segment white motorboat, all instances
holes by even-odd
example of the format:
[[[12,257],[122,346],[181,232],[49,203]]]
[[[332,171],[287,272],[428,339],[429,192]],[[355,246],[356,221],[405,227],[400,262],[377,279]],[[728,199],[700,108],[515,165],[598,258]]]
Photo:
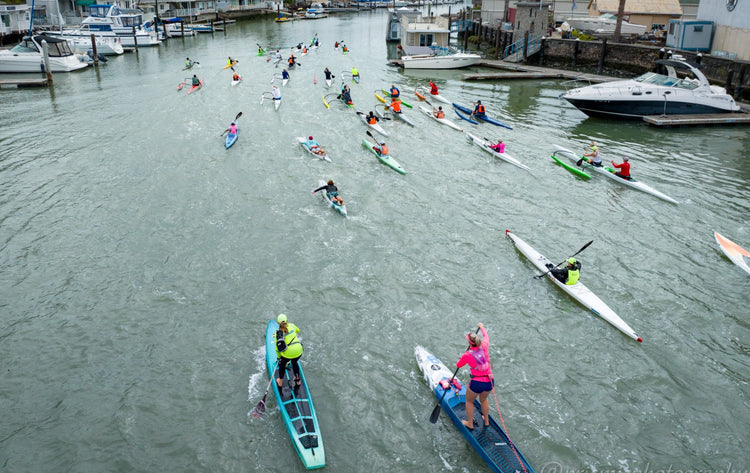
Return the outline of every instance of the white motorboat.
[[[81,62],[71,49],[66,40],[42,34],[23,38],[21,42],[10,50],[0,50],[0,72],[7,73],[41,72],[43,68],[43,57],[42,40],[46,41],[48,45],[50,72],[69,72],[87,67],[87,63]]]
[[[113,37],[95,36],[95,41],[97,53],[103,55],[118,55],[123,54],[124,49],[119,38]],[[64,34],[58,34],[57,37],[67,40],[73,52],[85,54],[93,49],[92,46],[90,37],[76,36],[67,36]]]
[[[617,20],[617,16],[610,13],[605,13],[600,16],[592,17],[574,17],[564,20],[571,28],[581,32],[597,35],[613,35],[616,27]],[[646,26],[627,22],[624,19],[621,24],[621,34],[627,36],[633,35],[638,36],[645,34],[646,30]]]
[[[119,38],[123,47],[128,48],[135,47],[136,43],[138,47],[153,46],[161,43],[155,32],[144,29],[142,19],[143,13],[139,10],[131,10],[123,9],[115,4],[97,5],[89,5],[90,16],[83,20],[79,28],[73,29],[64,29],[60,32],[53,31],[48,34],[91,38],[90,35]]]
[[[482,60],[481,56],[477,54],[456,52],[452,54],[437,54],[421,55],[401,56],[404,69],[453,69],[467,67],[477,64]]]
[[[664,66],[668,75],[652,72],[648,72],[634,79],[597,84],[573,89],[560,96],[565,99],[589,116],[625,119],[639,119],[648,115],[697,114],[738,112],[740,108],[724,88],[710,85],[704,74],[699,70],[697,66],[681,60],[668,59],[655,61],[656,64]],[[693,78],[678,78],[675,68],[689,71]]]

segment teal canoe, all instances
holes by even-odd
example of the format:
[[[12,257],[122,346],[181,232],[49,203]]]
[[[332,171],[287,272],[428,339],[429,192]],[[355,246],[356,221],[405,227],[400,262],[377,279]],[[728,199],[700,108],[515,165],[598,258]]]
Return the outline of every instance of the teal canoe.
[[[384,156],[375,151],[373,143],[363,138],[362,141],[362,145],[367,148],[384,164],[388,166],[397,172],[401,174],[406,174],[406,172],[401,166],[398,162],[389,155]]]
[[[293,373],[289,362],[283,378],[282,388],[278,388],[276,381],[271,383],[278,406],[287,431],[296,450],[306,469],[317,469],[325,466],[325,452],[318,422],[312,398],[300,363],[300,368],[301,387],[294,389]],[[266,360],[269,376],[274,379],[277,366],[276,351],[274,340],[274,335],[279,326],[275,320],[269,320],[266,331]]]
[[[551,156],[554,161],[559,165],[573,174],[586,179],[590,179],[591,177],[590,175],[574,166],[572,166],[565,162],[561,160],[553,153]]]

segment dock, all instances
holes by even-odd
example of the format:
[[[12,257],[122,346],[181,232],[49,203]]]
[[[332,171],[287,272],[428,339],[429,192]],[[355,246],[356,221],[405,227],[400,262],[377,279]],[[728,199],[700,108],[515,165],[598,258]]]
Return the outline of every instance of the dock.
[[[529,79],[546,79],[551,78],[558,79],[577,80],[592,83],[599,83],[623,80],[620,78],[579,72],[566,70],[532,66],[497,60],[484,60],[477,64],[481,67],[487,67],[497,69],[503,69],[510,72],[492,73],[471,73],[462,75],[462,79],[467,80],[506,80]]]
[[[708,126],[745,125],[750,125],[750,113],[740,112],[736,113],[701,114],[671,115],[658,115],[644,116],[642,119],[650,125],[660,127]]]
[[[48,86],[48,82],[47,78],[26,78],[24,79],[0,79],[0,88],[15,88],[38,87],[43,87]]]

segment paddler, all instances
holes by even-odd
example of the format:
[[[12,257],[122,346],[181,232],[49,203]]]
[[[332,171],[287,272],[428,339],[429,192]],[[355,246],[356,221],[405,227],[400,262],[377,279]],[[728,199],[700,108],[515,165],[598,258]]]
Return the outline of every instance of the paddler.
[[[392,99],[396,99],[400,97],[400,92],[398,88],[393,84],[391,84],[390,93],[390,95]]]
[[[577,165],[580,166],[582,161],[585,160],[586,162],[595,166],[602,167],[602,161],[600,153],[598,148],[592,140],[589,147],[589,151],[584,153],[584,157],[590,159],[582,159],[577,162]]]
[[[189,57],[186,59],[185,65],[186,63],[186,69],[188,69],[192,67],[193,65],[193,61],[191,61]]]
[[[478,100],[475,105],[474,111],[472,113],[473,116],[477,116],[482,117],[486,116],[486,111],[484,106],[481,101],[482,100]]]
[[[379,118],[378,117],[374,115],[372,111],[368,112],[370,113],[366,117],[368,124],[372,125],[376,124],[379,120]]]
[[[435,118],[441,119],[445,118],[445,114],[442,108],[442,106],[439,106],[437,110],[433,107],[433,114]]]
[[[292,368],[294,375],[295,389],[301,385],[300,371],[298,362],[303,353],[303,347],[297,336],[301,331],[296,325],[289,323],[286,314],[281,314],[276,318],[279,324],[279,328],[274,335],[274,342],[276,346],[276,353],[278,361],[278,370],[276,380],[278,387],[282,388],[283,378],[288,363],[291,362]]]
[[[621,178],[629,181],[631,179],[630,172],[630,166],[628,157],[623,157],[623,164],[617,164],[613,161],[610,161],[614,167],[620,170],[614,174]]]
[[[359,81],[360,77],[360,75],[356,67],[352,67],[351,72],[353,80],[358,81]]]
[[[282,56],[279,50],[277,49],[275,53],[275,59],[280,60],[281,60]]]
[[[550,273],[561,282],[567,285],[574,285],[579,281],[581,265],[575,258],[571,257],[566,260],[566,266],[562,268],[555,268],[551,263],[547,263],[546,267],[550,269]]]
[[[401,106],[401,100],[397,98],[397,99],[392,100],[390,107],[394,113],[402,113]]]
[[[259,44],[258,49],[258,54],[260,55],[264,54],[265,51],[263,49]]]
[[[313,189],[313,194],[321,190],[325,190],[328,195],[331,199],[331,201],[339,205],[344,205],[344,201],[338,194],[338,189],[334,184],[334,180],[328,180],[327,184],[320,187],[314,190]]]
[[[227,133],[228,131],[229,133],[230,134],[237,134],[237,126],[235,121],[232,121],[228,129],[226,129],[222,135]]]
[[[237,62],[237,60],[234,60],[230,57],[228,57],[228,65],[234,72],[233,64],[234,66]]]
[[[290,75],[287,69],[283,69],[282,72],[282,77],[283,81],[284,79],[288,80],[290,77]]]
[[[199,86],[200,84],[200,79],[196,77],[198,76],[196,75],[195,74],[192,78],[192,86],[195,87]]]
[[[288,59],[288,67],[291,68],[295,66],[296,61],[293,54],[292,53]]]
[[[273,99],[274,101],[278,101],[281,100],[281,93],[279,88],[277,87],[279,86],[274,85],[272,91]]]
[[[241,79],[239,75],[235,72],[233,75],[233,81],[239,81]]]
[[[488,398],[489,394],[494,388],[494,380],[489,359],[489,336],[482,323],[477,324],[481,334],[473,333],[466,334],[466,338],[469,342],[469,348],[460,358],[456,364],[457,369],[467,364],[471,367],[471,380],[466,392],[466,401],[465,408],[468,419],[461,422],[471,431],[474,427],[474,401],[479,397],[482,418],[485,427],[489,426],[489,403]]]
[[[322,149],[317,141],[316,142],[311,134],[308,138],[307,143],[306,143],[308,147],[311,152],[317,155],[325,156],[326,152]],[[315,193],[315,191],[312,192]],[[331,182],[333,181],[328,181]]]
[[[373,149],[381,156],[386,156],[389,154],[389,150],[385,142],[380,142],[380,146],[374,146]]]
[[[353,104],[348,86],[344,86],[343,90],[342,88],[342,93],[338,95],[338,98],[344,101],[346,104],[353,105]]]
[[[502,139],[500,139],[495,143],[490,142],[490,149],[499,153],[504,153],[505,145]]]
[[[430,90],[430,94],[433,95],[439,95],[437,86],[434,82],[430,80],[429,82]]]
[[[325,77],[326,80],[330,80],[336,77],[332,74],[328,67],[326,67],[324,71]]]

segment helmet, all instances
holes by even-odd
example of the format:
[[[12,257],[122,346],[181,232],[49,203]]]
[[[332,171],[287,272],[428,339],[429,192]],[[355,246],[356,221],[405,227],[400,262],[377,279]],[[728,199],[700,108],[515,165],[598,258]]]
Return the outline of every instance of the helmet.
[[[574,258],[572,257],[567,259],[567,263],[572,265],[576,264],[577,260]]]
[[[623,160],[623,161],[628,162],[629,160],[629,158],[628,157],[624,157]]]
[[[288,322],[287,321],[287,316],[284,314],[279,314],[277,318],[277,321],[279,324]]]

